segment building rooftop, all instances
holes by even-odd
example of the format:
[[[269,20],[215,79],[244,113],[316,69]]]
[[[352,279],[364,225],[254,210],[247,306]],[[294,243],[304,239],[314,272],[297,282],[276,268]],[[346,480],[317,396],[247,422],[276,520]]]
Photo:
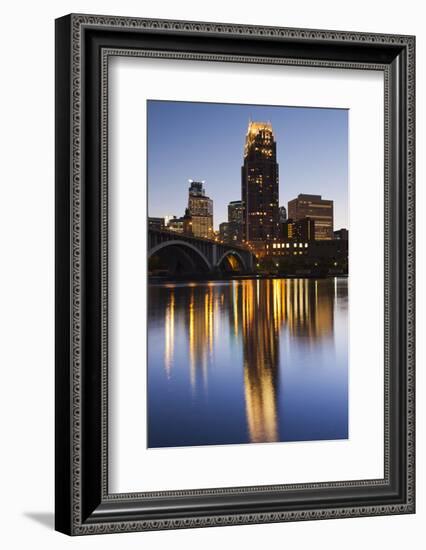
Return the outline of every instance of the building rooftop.
[[[247,155],[248,149],[253,142],[256,137],[261,131],[265,130],[271,133],[273,139],[274,137],[273,130],[271,122],[251,121],[250,119],[248,126],[246,137],[245,146],[245,150],[244,154]]]
[[[299,199],[302,198],[307,199],[322,200],[322,196],[321,195],[305,194],[301,193],[303,194],[299,194],[297,198]]]

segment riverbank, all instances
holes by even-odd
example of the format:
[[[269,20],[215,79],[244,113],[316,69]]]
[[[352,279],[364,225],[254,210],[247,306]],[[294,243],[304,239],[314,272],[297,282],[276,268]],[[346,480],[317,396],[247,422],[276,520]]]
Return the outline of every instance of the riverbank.
[[[241,274],[226,274],[228,273],[218,274],[213,273],[205,274],[199,274],[180,276],[148,276],[148,284],[152,284],[178,282],[180,283],[184,282],[213,281],[223,281],[238,280],[257,279],[261,280],[266,279],[327,279],[337,277],[348,278],[348,273],[332,273],[291,273],[265,273],[261,274],[257,273]]]

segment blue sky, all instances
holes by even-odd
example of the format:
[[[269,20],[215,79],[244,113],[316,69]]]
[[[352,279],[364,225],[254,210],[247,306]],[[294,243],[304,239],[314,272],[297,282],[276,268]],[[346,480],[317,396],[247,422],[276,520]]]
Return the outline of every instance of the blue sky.
[[[326,199],[334,199],[334,228],[348,227],[348,111],[343,109],[267,106],[161,101],[148,100],[148,211],[150,216],[183,215],[187,204],[189,180],[205,180],[206,193],[214,202],[214,225],[216,229],[221,222],[227,220],[227,206],[229,201],[241,199],[241,170],[245,137],[249,120],[271,121],[277,145],[277,158],[280,176],[279,193],[279,204],[287,207],[287,202],[301,193],[319,194]]]

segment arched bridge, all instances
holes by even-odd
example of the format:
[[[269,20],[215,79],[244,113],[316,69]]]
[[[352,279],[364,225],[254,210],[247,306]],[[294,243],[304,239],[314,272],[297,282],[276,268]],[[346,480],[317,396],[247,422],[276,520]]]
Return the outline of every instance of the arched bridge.
[[[241,246],[217,242],[212,240],[200,238],[165,230],[148,229],[148,258],[151,262],[154,258],[158,261],[156,267],[160,270],[166,268],[169,273],[177,274],[182,273],[241,272],[252,272],[254,264],[254,255],[247,249]]]

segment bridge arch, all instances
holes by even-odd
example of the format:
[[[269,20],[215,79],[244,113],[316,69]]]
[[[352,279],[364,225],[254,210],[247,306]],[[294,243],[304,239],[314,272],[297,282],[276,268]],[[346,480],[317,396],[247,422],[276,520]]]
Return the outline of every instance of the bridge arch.
[[[157,244],[148,251],[148,260],[156,255],[160,255],[171,268],[171,271],[176,271],[176,265],[180,263],[184,267],[185,271],[211,271],[212,267],[210,261],[202,251],[191,243],[187,241],[175,239],[173,240],[168,240]]]
[[[244,271],[246,271],[250,268],[246,264],[246,262],[243,256],[236,250],[226,250],[222,255],[217,262],[217,267],[220,268],[223,266],[224,262],[226,259],[230,259],[230,257],[232,257],[236,258],[239,264],[240,269]]]

